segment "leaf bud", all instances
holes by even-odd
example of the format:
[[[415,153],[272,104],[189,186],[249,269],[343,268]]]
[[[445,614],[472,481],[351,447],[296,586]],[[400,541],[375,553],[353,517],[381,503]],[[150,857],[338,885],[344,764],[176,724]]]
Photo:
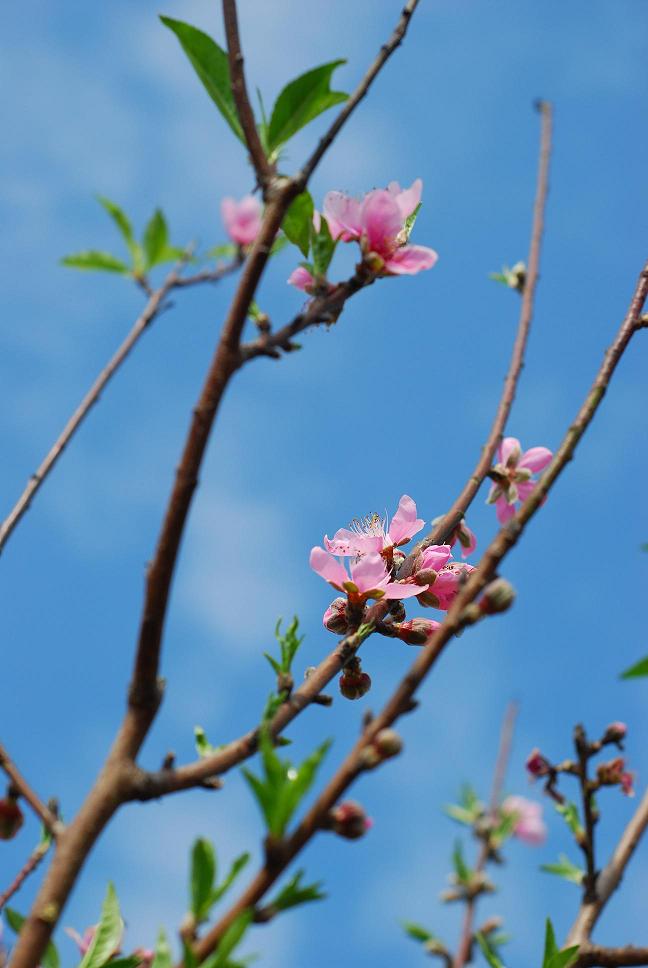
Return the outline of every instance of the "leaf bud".
[[[403,742],[399,734],[393,729],[387,728],[379,731],[373,741],[373,745],[376,750],[382,759],[390,758],[399,754],[402,750],[403,746]]]
[[[479,605],[482,614],[490,615],[503,612],[509,609],[515,600],[516,594],[511,584],[506,579],[501,578],[493,580],[486,588],[480,600]]]

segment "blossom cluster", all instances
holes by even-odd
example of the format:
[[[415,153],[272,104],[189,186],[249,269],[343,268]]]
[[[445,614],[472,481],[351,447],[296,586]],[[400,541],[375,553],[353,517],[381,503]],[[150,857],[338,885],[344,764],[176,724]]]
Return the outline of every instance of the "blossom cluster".
[[[314,571],[345,596],[334,600],[324,614],[323,625],[338,634],[348,631],[348,609],[363,609],[369,600],[402,600],[416,598],[419,605],[446,610],[450,607],[462,583],[473,569],[472,565],[452,560],[452,544],[428,545],[416,555],[411,574],[401,579],[397,575],[405,556],[400,549],[425,527],[425,521],[417,517],[416,503],[407,495],[403,495],[391,522],[375,514],[354,522],[351,527],[338,529],[332,539],[325,535],[322,546],[313,547],[310,554],[310,564]],[[394,634],[413,644],[422,644],[441,624],[432,620],[416,619],[393,623]],[[468,543],[473,550],[477,544],[471,531]],[[349,559],[348,568],[342,559]]]

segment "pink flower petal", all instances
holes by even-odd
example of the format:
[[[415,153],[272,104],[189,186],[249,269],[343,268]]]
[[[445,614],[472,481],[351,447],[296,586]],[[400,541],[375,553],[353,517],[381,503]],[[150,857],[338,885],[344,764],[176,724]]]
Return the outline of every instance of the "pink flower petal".
[[[398,509],[391,521],[388,534],[391,540],[394,545],[405,544],[424,527],[425,523],[424,519],[417,519],[416,516],[417,511],[415,502],[408,495],[404,495],[400,498]]]
[[[388,578],[388,575],[385,563],[380,554],[373,552],[365,555],[356,562],[351,564],[351,577],[360,592],[364,592],[374,589],[384,587]]]
[[[237,202],[234,198],[228,197],[224,198],[221,203],[221,213],[225,227],[231,239],[239,245],[249,245],[253,243],[259,231],[261,224],[262,207],[258,199],[251,195],[247,195]]]
[[[386,190],[374,190],[366,195],[363,201],[360,216],[364,236],[366,236],[368,249],[388,259],[396,246],[396,238],[401,230],[403,221],[399,207],[394,197]]]
[[[406,599],[421,594],[425,586],[421,586],[414,583],[397,582],[389,583],[384,586],[385,594],[385,599]]]
[[[337,559],[333,557],[320,547],[315,547],[311,550],[310,557],[310,567],[324,579],[335,587],[341,590],[344,582],[348,581],[348,576],[345,568]]]
[[[421,552],[421,559],[420,570],[427,569],[432,569],[438,572],[447,564],[451,557],[451,547],[448,545],[430,545]]]
[[[410,274],[416,274],[421,271],[432,268],[438,260],[438,254],[432,249],[417,245],[406,245],[397,249],[385,262],[385,271],[393,275]]]
[[[535,489],[537,485],[537,481],[520,482],[516,485],[518,496],[520,501],[525,501]]]
[[[499,497],[495,503],[496,505],[496,514],[500,523],[503,524],[510,520],[515,515],[515,509],[514,505],[509,504],[505,497]]]
[[[509,466],[509,460],[513,459],[513,466],[517,465],[521,452],[521,446],[519,440],[513,437],[507,437],[503,439],[498,450],[498,458],[500,463]]]
[[[362,231],[362,226],[360,216],[361,203],[356,199],[338,191],[331,191],[325,196],[323,206],[323,214],[326,219],[333,239],[341,239],[345,242],[360,238]]]
[[[538,472],[542,470],[551,462],[553,455],[551,451],[545,447],[538,446],[530,449],[525,452],[516,465],[520,468],[525,468],[534,472]]]
[[[291,285],[302,291],[308,292],[310,288],[314,285],[315,280],[311,273],[303,266],[299,266],[293,270],[287,281]]]
[[[422,193],[422,181],[419,177],[412,184],[409,189],[401,189],[399,183],[394,181],[388,185],[388,190],[395,198],[400,210],[403,223],[412,214],[417,207],[420,201]]]

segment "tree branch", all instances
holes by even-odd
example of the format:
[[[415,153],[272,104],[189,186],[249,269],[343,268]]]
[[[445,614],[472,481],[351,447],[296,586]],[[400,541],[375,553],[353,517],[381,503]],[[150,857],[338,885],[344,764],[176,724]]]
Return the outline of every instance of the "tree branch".
[[[608,901],[619,885],[625,870],[648,825],[648,790],[647,790],[627,826],[609,862],[596,879],[596,899],[584,901],[580,908],[576,919],[569,933],[566,945],[583,945],[589,940],[592,931]]]
[[[648,948],[638,948],[631,945],[617,948],[609,948],[597,945],[585,944],[580,948],[576,960],[571,964],[571,968],[593,968],[598,965],[602,968],[622,968],[622,966],[643,966],[648,965]]]
[[[378,54],[358,86],[351,96],[345,103],[338,115],[326,133],[320,140],[316,148],[301,170],[295,177],[301,186],[301,191],[306,186],[313,172],[345,123],[358,105],[364,98],[368,92],[374,80],[386,62],[402,42],[405,36],[412,16],[420,0],[407,0],[397,24],[390,38],[381,48]]]
[[[518,710],[517,703],[510,702],[507,708],[501,730],[499,749],[494,772],[490,802],[491,819],[495,820],[500,802],[511,750],[513,736]],[[471,959],[474,937],[474,921],[479,895],[471,895],[466,901],[461,935],[456,956],[452,968],[463,968]],[[490,843],[488,837],[483,837],[475,869],[476,874],[483,872],[490,856]]]
[[[10,779],[12,785],[39,818],[51,836],[55,839],[63,832],[64,826],[53,811],[41,800],[28,783],[9,756],[5,748],[0,743],[0,767]]]
[[[216,282],[236,269],[240,264],[240,259],[223,266],[188,277],[181,277],[177,268],[173,270],[159,289],[153,292],[147,288],[149,299],[143,311],[120,346],[89,389],[39,466],[30,479],[12,510],[0,525],[0,553],[15,528],[32,503],[36,494],[55,466],[65,449],[112,378],[128,357],[141,337],[155,319],[165,309],[165,300],[171,289],[193,285],[203,282]]]
[[[18,891],[25,881],[37,868],[45,856],[52,842],[48,839],[40,842],[32,852],[24,865],[6,890],[0,894],[0,912],[6,904]]]
[[[243,910],[255,907],[295,857],[322,826],[324,818],[365,768],[363,750],[373,742],[380,731],[390,727],[403,715],[411,711],[414,696],[451,639],[466,624],[466,609],[493,578],[502,560],[517,543],[527,524],[540,508],[556,480],[573,457],[579,441],[594,418],[612,376],[633,335],[644,325],[640,315],[648,294],[648,262],[642,270],[627,313],[613,342],[606,354],[592,387],[549,466],[531,494],[512,518],[498,533],[486,550],[480,562],[458,594],[440,628],[434,632],[382,710],[365,728],[361,736],[291,836],[283,842],[271,865],[266,863],[237,901],[194,947],[199,961],[216,949],[225,931]],[[635,830],[628,832],[623,856],[633,851],[640,834]],[[611,876],[620,876],[628,858],[615,866]],[[647,821],[642,816],[641,833]],[[607,890],[602,881],[601,891]]]
[[[438,526],[417,545],[400,570],[400,578],[408,575],[416,555],[431,544],[441,543],[449,537],[458,525],[488,474],[507,422],[515,397],[517,386],[524,364],[524,358],[533,315],[535,294],[539,277],[541,249],[549,184],[549,168],[552,148],[553,108],[549,102],[541,101],[536,104],[541,117],[541,127],[537,182],[526,276],[523,291],[517,333],[501,397],[490,432],[482,449],[479,460],[457,499]]]
[[[244,58],[242,53],[239,33],[236,0],[223,0],[222,6],[230,69],[232,92],[246,143],[259,184],[265,190],[274,176],[274,169],[268,160],[260,140],[253,111],[249,102],[244,71]]]

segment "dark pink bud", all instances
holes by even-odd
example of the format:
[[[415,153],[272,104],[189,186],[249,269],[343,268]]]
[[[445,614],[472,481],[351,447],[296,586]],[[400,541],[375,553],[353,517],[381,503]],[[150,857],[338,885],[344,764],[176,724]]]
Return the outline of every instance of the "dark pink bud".
[[[428,620],[420,618],[416,618],[403,622],[394,624],[397,636],[408,644],[413,645],[424,645],[427,641],[430,635],[440,627],[441,623],[432,620]]]
[[[607,726],[603,738],[603,743],[612,742],[619,742],[623,740],[627,733],[627,726],[624,722],[616,721]]]
[[[323,618],[323,623],[326,628],[336,634],[345,634],[349,631],[349,627],[347,619],[347,599],[344,597],[339,597],[333,600],[325,612]]]
[[[550,764],[547,759],[543,756],[538,748],[534,748],[527,759],[526,764],[526,768],[531,775],[535,777],[540,777],[548,775],[551,769]]]
[[[347,669],[341,676],[339,680],[339,686],[341,694],[347,699],[354,700],[361,698],[368,693],[371,687],[371,679],[369,675],[359,670],[351,669]]]
[[[15,797],[8,795],[0,800],[0,840],[11,840],[18,833],[24,822],[24,816]]]
[[[336,834],[347,839],[358,839],[363,836],[372,825],[372,821],[366,814],[363,807],[355,801],[349,800],[341,803],[331,810],[329,815],[332,828]]]

